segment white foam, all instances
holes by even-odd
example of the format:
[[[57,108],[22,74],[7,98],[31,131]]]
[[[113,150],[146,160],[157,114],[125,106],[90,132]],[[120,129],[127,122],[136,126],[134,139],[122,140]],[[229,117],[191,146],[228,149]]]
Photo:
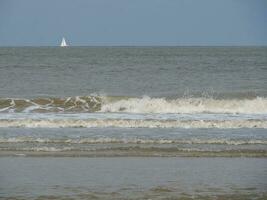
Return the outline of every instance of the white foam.
[[[53,120],[45,119],[14,119],[16,120],[11,119],[5,120],[0,120],[0,127],[17,127],[40,128],[57,128],[80,127],[86,128],[97,127],[111,127],[134,128],[267,128],[267,120],[184,120],[186,121],[180,120],[139,120],[117,119],[108,119],[104,120],[98,119],[99,120],[91,119],[57,119]]]
[[[142,98],[133,98],[123,99],[116,101],[109,102],[109,101],[104,102],[101,108],[101,112],[118,112],[141,113],[232,113],[255,114],[267,114],[267,99],[259,97],[252,99],[224,99],[220,100],[209,98],[180,98],[173,100],[167,100],[164,98],[156,98],[144,97]]]
[[[19,150],[24,151],[30,151],[45,152],[54,152],[69,151],[73,149],[69,147],[58,148],[54,147],[49,147],[43,146],[45,147],[30,147],[22,148]]]
[[[234,139],[214,138],[210,138],[202,139],[198,138],[178,139],[154,139],[132,138],[115,138],[105,137],[95,138],[65,139],[51,139],[45,138],[23,137],[13,137],[11,138],[0,138],[0,143],[30,143],[28,142],[35,143],[56,143],[79,144],[106,144],[110,143],[131,144],[215,144],[236,145],[261,144],[265,145],[267,144],[267,140],[253,139],[244,140],[240,139]]]
[[[69,112],[76,113],[99,112],[126,113],[140,113],[145,114],[158,113],[162,114],[167,113],[185,113],[189,114],[204,113],[250,114],[267,114],[267,98],[261,97],[250,99],[225,99],[203,98],[179,98],[175,99],[157,98],[144,97],[140,98],[122,97],[94,96],[75,96],[77,97],[55,98],[20,99],[10,98],[0,99],[1,104],[0,107],[0,112],[5,113],[13,113],[11,112],[19,113],[23,112],[24,113],[69,113]]]

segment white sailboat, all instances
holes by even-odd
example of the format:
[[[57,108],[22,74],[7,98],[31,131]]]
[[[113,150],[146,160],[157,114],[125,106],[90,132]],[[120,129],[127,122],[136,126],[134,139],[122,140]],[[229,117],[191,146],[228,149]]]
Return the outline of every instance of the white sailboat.
[[[66,42],[64,37],[63,36],[62,41],[60,46],[63,47],[67,47],[68,46]]]

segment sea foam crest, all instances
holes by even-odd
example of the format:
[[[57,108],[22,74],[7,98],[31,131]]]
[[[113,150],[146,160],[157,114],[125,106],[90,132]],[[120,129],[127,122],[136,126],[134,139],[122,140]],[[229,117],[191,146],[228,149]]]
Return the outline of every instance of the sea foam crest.
[[[192,114],[197,113],[218,113],[241,114],[267,114],[267,98],[259,97],[251,99],[225,99],[203,98],[179,98],[175,99],[157,98],[151,98],[146,96],[141,98],[125,97],[97,96],[77,96],[75,97],[55,98],[57,97],[44,98],[28,99],[8,98],[0,99],[0,112],[5,113],[15,113],[19,112],[30,113],[71,113],[106,112],[114,112],[119,113],[123,112],[128,113],[184,113]]]
[[[101,112],[117,112],[140,113],[230,113],[255,114],[263,114],[267,113],[267,99],[259,97],[252,99],[218,99],[220,100],[209,98],[181,98],[170,100],[163,98],[156,98],[145,97],[141,98],[136,98],[122,99],[117,101],[111,102],[105,102],[101,107]]]

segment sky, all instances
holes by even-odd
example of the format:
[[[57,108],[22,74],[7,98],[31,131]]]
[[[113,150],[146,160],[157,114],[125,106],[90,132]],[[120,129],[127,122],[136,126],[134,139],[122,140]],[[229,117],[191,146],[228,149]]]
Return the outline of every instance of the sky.
[[[165,46],[187,46],[231,45],[267,45],[267,0],[0,0],[0,46],[58,46],[63,36],[71,46],[149,46],[154,45]]]

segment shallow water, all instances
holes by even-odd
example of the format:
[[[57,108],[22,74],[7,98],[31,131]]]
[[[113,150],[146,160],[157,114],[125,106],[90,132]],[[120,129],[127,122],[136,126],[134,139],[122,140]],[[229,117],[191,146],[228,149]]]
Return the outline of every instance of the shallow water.
[[[240,156],[245,157],[267,157],[267,140],[266,129],[219,129],[215,128],[211,129],[192,129],[170,128],[88,128],[23,128],[0,128],[0,155],[19,156],[84,156],[89,157],[110,156],[159,156],[163,157],[170,156],[219,156],[236,157]]]
[[[0,158],[1,163],[0,168],[1,174],[0,193],[2,197],[16,199],[127,199],[218,199],[265,199],[267,196],[266,190],[267,186],[266,181],[267,177],[266,168],[267,160],[258,158],[152,158],[126,158],[121,158],[12,158]]]

